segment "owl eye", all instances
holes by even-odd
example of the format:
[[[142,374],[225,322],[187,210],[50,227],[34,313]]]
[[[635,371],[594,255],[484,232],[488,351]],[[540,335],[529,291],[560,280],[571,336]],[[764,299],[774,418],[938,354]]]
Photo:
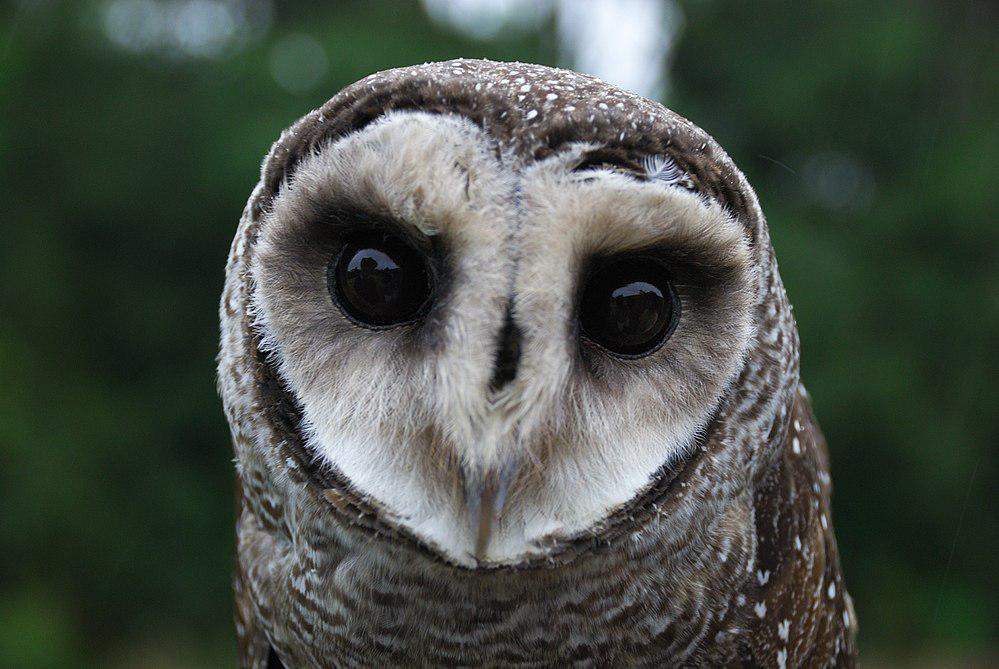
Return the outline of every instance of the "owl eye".
[[[586,338],[613,353],[627,357],[640,357],[654,352],[670,337],[679,319],[680,305],[667,268],[657,259],[646,257],[627,257],[600,264],[588,277],[582,295],[579,320],[582,331]]]
[[[381,233],[370,233],[351,237],[331,263],[327,274],[330,292],[334,301],[346,315],[364,326],[383,327],[410,322],[419,316],[429,301],[431,286],[426,260],[420,253],[397,237]]]

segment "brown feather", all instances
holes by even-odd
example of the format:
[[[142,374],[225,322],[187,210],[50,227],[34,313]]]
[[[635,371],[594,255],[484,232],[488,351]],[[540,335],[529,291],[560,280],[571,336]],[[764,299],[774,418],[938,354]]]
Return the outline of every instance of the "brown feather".
[[[755,193],[727,155],[708,135],[666,108],[583,75],[525,64],[453,61],[379,73],[349,87],[286,131],[272,148],[233,242],[221,307],[220,388],[233,435],[240,483],[235,600],[241,666],[315,666],[568,664],[702,666],[854,666],[856,621],[842,578],[832,525],[827,450],[798,379],[798,336]],[[647,488],[586,532],[554,539],[545,556],[513,565],[469,569],[454,564],[390,517],[338,472],[315,464],[300,432],[301,406],[262,347],[252,314],[254,252],[267,211],[304,158],[331,140],[356,131],[393,108],[462,115],[481,126],[521,167],[549,157],[576,141],[602,146],[617,164],[631,165],[647,154],[669,155],[702,196],[722,205],[743,225],[759,273],[753,288],[755,333],[740,374],[719,398],[709,427],[685,460],[660,469]],[[558,103],[549,105],[543,91],[558,88]],[[518,78],[536,85],[522,93]]]

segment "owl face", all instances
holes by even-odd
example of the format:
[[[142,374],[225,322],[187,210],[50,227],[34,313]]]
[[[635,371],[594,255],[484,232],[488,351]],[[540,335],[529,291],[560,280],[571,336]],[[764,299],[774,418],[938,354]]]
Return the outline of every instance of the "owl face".
[[[758,281],[746,228],[716,199],[705,195],[668,153],[619,152],[604,141],[564,141],[541,157],[514,153],[462,112],[392,110],[343,134],[316,143],[283,181],[263,215],[251,268],[253,328],[302,418],[298,429],[317,470],[332,471],[389,524],[405,529],[447,562],[465,566],[515,564],[537,557],[562,540],[598,531],[607,517],[636,497],[695,450],[726,401],[753,337],[752,311],[759,301]]]

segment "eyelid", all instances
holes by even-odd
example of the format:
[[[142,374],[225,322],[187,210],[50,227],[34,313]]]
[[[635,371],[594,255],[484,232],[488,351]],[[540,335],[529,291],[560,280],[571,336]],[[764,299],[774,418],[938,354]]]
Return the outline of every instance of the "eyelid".
[[[722,264],[712,262],[713,259],[700,253],[701,249],[689,249],[679,245],[671,247],[665,246],[647,247],[643,249],[599,256],[590,261],[593,265],[587,263],[585,273],[590,273],[621,258],[648,259],[661,264],[668,273],[672,284],[676,286],[695,286],[701,288],[710,288],[731,280],[734,270]]]
[[[427,235],[415,224],[386,214],[373,212],[358,208],[341,206],[334,202],[320,206],[316,220],[334,229],[339,242],[353,235],[380,231],[389,236],[397,238],[428,256],[433,252],[437,235]]]

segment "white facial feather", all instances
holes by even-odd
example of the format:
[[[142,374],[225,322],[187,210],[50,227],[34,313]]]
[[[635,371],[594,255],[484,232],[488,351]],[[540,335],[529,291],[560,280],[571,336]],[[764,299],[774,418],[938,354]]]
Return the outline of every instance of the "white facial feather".
[[[677,185],[683,177],[655,178],[647,182],[605,171],[571,172],[585,146],[576,146],[521,171],[498,154],[486,133],[466,119],[420,112],[392,112],[364,129],[333,142],[300,163],[265,220],[253,271],[257,325],[278,361],[280,373],[302,406],[306,440],[320,461],[339,470],[354,487],[452,561],[471,566],[474,541],[461,476],[515,463],[519,472],[487,552],[488,561],[510,562],[543,552],[547,537],[582,533],[641,492],[657,469],[684,454],[712,413],[721,394],[739,368],[750,336],[751,265],[742,227],[719,206]],[[415,338],[403,328],[375,332],[349,323],[332,303],[324,281],[329,255],[308,246],[296,257],[302,234],[330,204],[390,218],[423,240],[438,236],[447,247],[454,269],[431,341]],[[704,314],[694,302],[685,304],[678,329],[663,348],[645,359],[624,362],[597,352],[581,359],[574,306],[583,267],[589,256],[638,250],[651,246],[684,249],[726,269],[727,284]],[[524,337],[517,377],[497,393],[490,388],[499,334],[509,305]],[[668,164],[649,165],[665,175]]]

